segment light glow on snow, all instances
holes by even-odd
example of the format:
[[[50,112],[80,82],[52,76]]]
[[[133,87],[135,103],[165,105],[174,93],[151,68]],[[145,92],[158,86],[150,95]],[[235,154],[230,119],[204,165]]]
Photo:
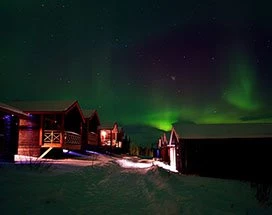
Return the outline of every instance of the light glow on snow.
[[[175,168],[164,163],[159,161],[154,161],[154,165],[155,165],[162,168],[166,170],[168,170],[172,172],[178,172]]]
[[[158,161],[148,161],[144,163],[142,162],[135,162],[125,159],[119,159],[115,161],[122,167],[125,168],[149,168],[153,166],[157,166],[169,171],[174,172],[178,172],[175,167],[176,166],[170,166],[162,162]]]
[[[149,168],[153,166],[153,162],[146,163],[136,162],[131,161],[124,159],[119,159],[121,160],[117,160],[117,162],[121,167],[126,168]]]
[[[94,151],[86,150],[85,151],[86,153],[93,154],[100,155],[100,153]]]

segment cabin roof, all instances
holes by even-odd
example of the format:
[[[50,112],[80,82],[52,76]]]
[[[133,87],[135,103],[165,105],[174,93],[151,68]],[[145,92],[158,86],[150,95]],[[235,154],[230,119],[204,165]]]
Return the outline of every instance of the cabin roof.
[[[113,123],[107,122],[104,123],[98,127],[99,129],[112,130],[113,129],[115,124],[118,126],[116,127],[119,127],[117,122],[111,122]]]
[[[28,117],[28,114],[25,113],[21,110],[15,107],[2,103],[0,103],[0,111],[1,111],[5,112],[9,114],[13,114],[19,117],[24,118]]]
[[[9,102],[9,104],[18,108],[25,112],[58,112],[67,111],[76,101],[11,101],[13,102]]]
[[[191,139],[198,139],[221,138],[259,138],[272,137],[272,123],[251,123],[249,124],[203,124],[199,125],[195,124],[179,124],[173,125],[180,138]]]
[[[43,114],[54,113],[63,112],[67,113],[68,112],[76,106],[78,109],[81,116],[83,122],[85,122],[85,118],[84,117],[81,109],[78,103],[79,102],[75,100],[73,101],[61,101],[57,100],[59,101],[19,101],[9,102],[9,104],[21,110],[26,113],[39,114]]]
[[[86,110],[82,110],[83,115],[85,119],[92,119],[96,114],[98,121],[99,126],[101,124],[100,121],[97,111],[98,110],[92,109],[94,110],[88,110],[84,109]]]

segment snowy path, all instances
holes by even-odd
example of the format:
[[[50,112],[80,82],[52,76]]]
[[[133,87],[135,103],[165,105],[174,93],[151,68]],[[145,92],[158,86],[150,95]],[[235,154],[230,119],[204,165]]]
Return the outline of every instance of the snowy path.
[[[80,160],[68,159],[55,161],[49,161],[54,163],[50,169],[42,171],[32,170],[26,166],[17,165],[12,168],[1,167],[0,190],[5,196],[0,196],[0,205],[1,211],[9,211],[9,214],[60,214],[150,214],[252,214],[258,214],[268,211],[260,207],[254,196],[255,192],[251,189],[249,184],[237,181],[216,179],[193,176],[187,176],[172,174],[155,166],[144,168],[127,168],[121,167],[118,163],[123,159],[107,156],[98,156],[93,164],[88,160]],[[139,160],[131,158],[134,164]],[[141,159],[139,163],[149,163]]]

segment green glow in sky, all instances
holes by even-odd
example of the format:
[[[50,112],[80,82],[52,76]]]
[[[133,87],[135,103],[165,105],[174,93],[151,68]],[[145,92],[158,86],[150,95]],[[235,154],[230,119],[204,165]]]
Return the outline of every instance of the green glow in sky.
[[[257,98],[257,81],[255,73],[256,73],[255,69],[246,58],[242,55],[235,55],[236,59],[232,62],[229,68],[230,70],[230,83],[227,90],[224,94],[224,99],[230,104],[242,110],[250,111],[257,110],[261,106],[260,102]]]
[[[147,118],[146,119],[145,124],[151,126],[155,127],[162,130],[167,131],[171,130],[172,126],[173,123],[177,122],[179,118],[180,112],[176,110],[170,111],[172,110],[163,110],[157,112],[151,113],[145,117]]]
[[[15,0],[11,5],[9,0],[1,0],[0,5],[2,20],[6,20],[1,28],[0,53],[0,102],[19,100],[78,100],[82,109],[97,109],[102,124],[117,122],[123,125],[146,125],[169,131],[174,122],[203,124],[212,123],[234,123],[271,122],[271,83],[272,78],[271,67],[271,37],[269,40],[271,14],[269,9],[259,11],[251,4],[236,3],[235,7],[228,1],[220,1],[220,4],[198,4],[194,1],[174,1],[170,4],[166,1],[129,1],[120,0],[118,5],[113,1],[85,1],[83,6],[81,1],[30,1]],[[212,19],[216,11],[216,20]]]

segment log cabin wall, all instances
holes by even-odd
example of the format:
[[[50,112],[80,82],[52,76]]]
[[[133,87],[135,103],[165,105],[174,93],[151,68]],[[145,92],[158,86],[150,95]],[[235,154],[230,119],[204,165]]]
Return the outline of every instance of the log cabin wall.
[[[170,160],[169,151],[167,147],[168,146],[165,146],[161,147],[161,153],[162,161],[168,164],[170,164]]]
[[[41,148],[39,143],[40,133],[40,126],[39,128],[40,122],[40,118],[38,117],[32,117],[32,119],[21,119],[19,123],[19,133],[18,150],[18,154],[21,155],[32,156],[36,157],[40,156],[40,154]]]
[[[83,146],[86,148],[88,148],[87,144],[88,145],[94,146],[98,146],[99,141],[98,132],[99,121],[96,115],[94,117],[90,118],[85,118],[85,123],[83,127],[83,131],[82,138]]]
[[[91,120],[86,121],[87,124],[88,122],[88,131],[91,132],[98,133],[98,128],[99,124],[100,124],[98,119],[96,115],[95,116],[90,119]]]
[[[94,133],[88,133],[88,144],[94,146],[98,146],[99,141],[98,140],[98,134]]]

